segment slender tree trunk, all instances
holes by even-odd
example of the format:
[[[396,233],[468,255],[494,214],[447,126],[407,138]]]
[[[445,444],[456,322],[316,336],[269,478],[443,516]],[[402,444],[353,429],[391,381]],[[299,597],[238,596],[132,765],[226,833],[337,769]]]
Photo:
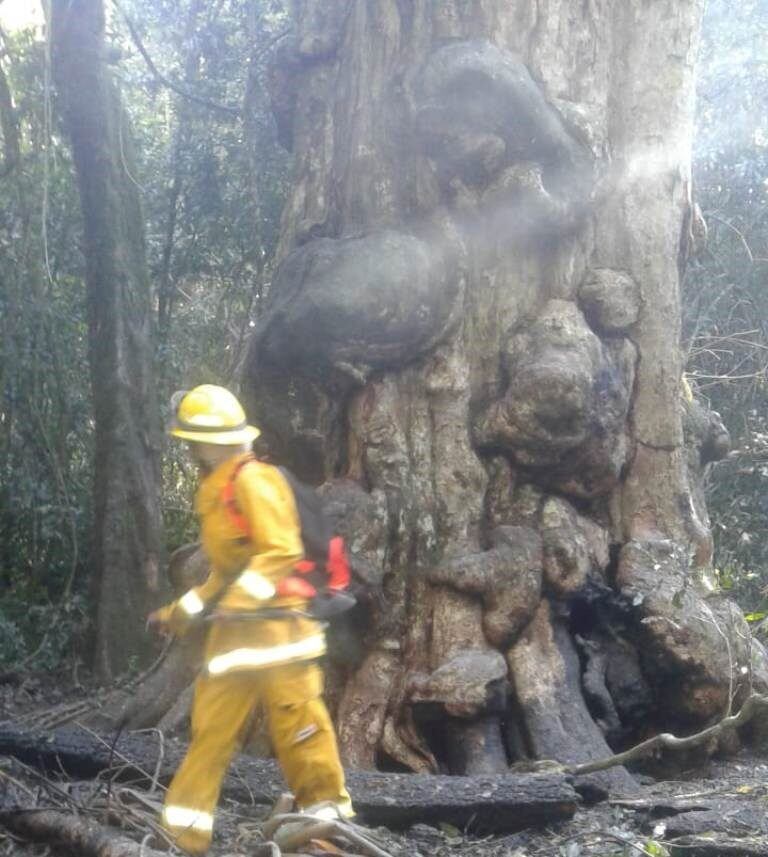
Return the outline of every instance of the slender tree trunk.
[[[164,240],[158,279],[158,335],[161,347],[166,347],[169,339],[174,302],[175,284],[173,280],[172,264],[178,215],[178,207],[185,179],[184,152],[188,142],[190,119],[190,104],[183,97],[177,97],[176,122],[171,145],[169,170],[172,180],[169,188]],[[201,10],[202,0],[194,0],[188,10],[183,39],[183,47],[186,52],[184,63],[184,84],[187,88],[197,78],[200,60],[200,50],[195,38],[198,17]]]
[[[0,64],[0,132],[2,136],[2,145],[3,157],[0,166],[0,178],[4,178],[16,168],[20,159],[20,137],[18,123],[15,113],[15,108],[5,72]],[[0,45],[4,44],[0,40]]]
[[[129,659],[142,651],[144,623],[150,592],[156,588],[162,529],[159,496],[159,414],[152,385],[152,309],[139,195],[133,171],[130,129],[105,61],[103,0],[53,0],[52,23],[54,75],[72,145],[84,219],[84,245],[88,307],[89,349],[95,425],[94,535],[92,561],[97,605],[95,663],[104,678],[128,667]]]
[[[2,163],[0,167],[0,178],[6,178],[18,167],[20,156],[20,134],[12,95],[4,68],[0,63],[0,132],[2,136]],[[0,323],[3,345],[0,349],[0,390],[6,390],[5,376],[10,364],[9,354],[13,340],[11,314],[6,312]],[[13,434],[15,410],[11,396],[9,398],[0,439],[0,449],[4,453],[10,449]],[[0,47],[5,48],[5,42],[0,37]]]

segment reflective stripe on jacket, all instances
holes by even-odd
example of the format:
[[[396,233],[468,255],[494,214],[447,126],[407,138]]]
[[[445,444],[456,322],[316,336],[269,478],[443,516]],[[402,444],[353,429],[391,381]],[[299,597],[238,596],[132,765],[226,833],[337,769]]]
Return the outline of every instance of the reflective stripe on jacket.
[[[303,558],[299,518],[293,494],[285,478],[276,467],[255,461],[242,466],[234,481],[235,498],[239,509],[248,520],[250,536],[245,538],[235,524],[222,499],[222,490],[246,454],[229,458],[202,480],[195,499],[195,507],[199,518],[202,545],[212,567],[205,583],[191,589],[168,608],[169,625],[177,632],[183,632],[195,618],[215,606],[216,614],[225,614],[225,618],[212,620],[206,645],[206,663],[211,674],[254,669],[318,657],[326,651],[322,627],[315,621],[299,615],[284,619],[253,619],[260,607],[305,609],[308,603],[304,599],[275,597],[275,584],[291,573],[296,562]],[[240,613],[251,615],[237,620]]]

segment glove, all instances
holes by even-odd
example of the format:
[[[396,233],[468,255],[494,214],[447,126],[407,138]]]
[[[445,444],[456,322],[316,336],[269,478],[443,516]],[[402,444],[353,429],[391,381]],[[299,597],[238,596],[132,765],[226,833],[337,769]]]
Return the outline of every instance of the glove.
[[[171,620],[174,604],[170,604],[151,612],[147,618],[146,624],[147,630],[152,630],[164,636],[169,635],[172,631],[172,624]]]

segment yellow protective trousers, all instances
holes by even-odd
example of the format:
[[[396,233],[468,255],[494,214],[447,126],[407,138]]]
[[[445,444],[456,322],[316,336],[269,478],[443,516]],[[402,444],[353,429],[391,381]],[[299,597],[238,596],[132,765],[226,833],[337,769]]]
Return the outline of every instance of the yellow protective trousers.
[[[163,813],[163,825],[179,847],[193,854],[203,854],[211,843],[214,812],[227,768],[234,754],[246,739],[252,713],[259,702],[266,707],[271,741],[288,785],[302,809],[324,801],[334,802],[342,814],[352,815],[350,798],[344,786],[344,777],[332,723],[322,697],[322,672],[314,661],[302,661],[259,670],[213,676],[203,675],[196,681],[192,717],[192,734],[189,749],[168,790]]]

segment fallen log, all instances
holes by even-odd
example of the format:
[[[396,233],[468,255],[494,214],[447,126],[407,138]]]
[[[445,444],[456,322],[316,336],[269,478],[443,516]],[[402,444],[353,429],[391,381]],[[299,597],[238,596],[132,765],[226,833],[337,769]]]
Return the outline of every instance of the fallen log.
[[[148,847],[145,843],[139,843],[106,828],[89,818],[53,809],[17,809],[0,812],[0,825],[18,836],[28,840],[58,846],[72,853],[93,857],[165,857],[165,853]]]
[[[360,819],[367,824],[403,828],[415,823],[449,823],[460,828],[469,826],[474,833],[509,832],[572,818],[580,800],[568,776],[561,773],[507,774],[477,777],[457,777],[421,774],[394,774],[351,770],[348,775],[348,783]],[[69,726],[44,734],[27,732],[15,724],[3,723],[0,727],[0,755],[11,756],[52,775],[92,778],[112,769],[117,779],[167,784],[187,749],[182,742],[141,734],[123,734],[112,749],[114,736],[102,736],[78,726]],[[286,788],[274,761],[241,756],[232,764],[222,790],[223,797],[247,804],[271,804]]]

